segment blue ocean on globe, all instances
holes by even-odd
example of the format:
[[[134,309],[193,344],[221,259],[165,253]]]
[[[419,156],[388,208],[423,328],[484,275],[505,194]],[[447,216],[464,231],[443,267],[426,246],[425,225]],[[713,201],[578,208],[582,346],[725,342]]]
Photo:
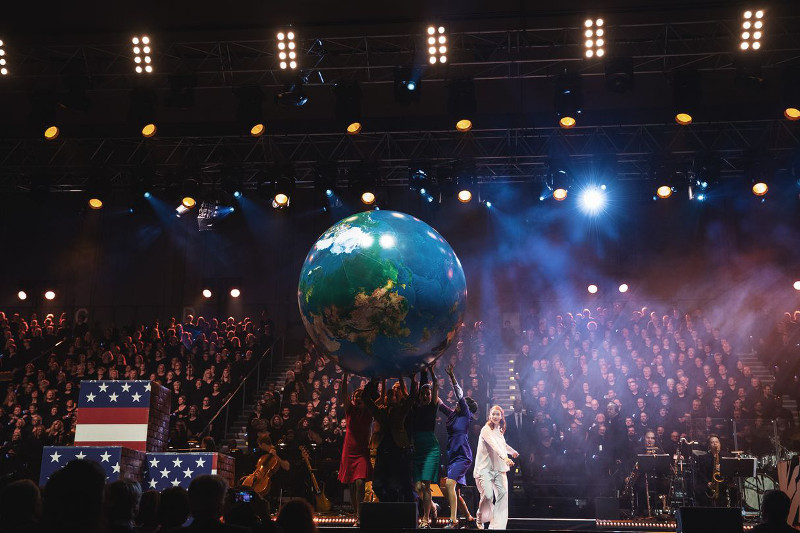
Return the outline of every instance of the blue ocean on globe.
[[[305,328],[316,345],[351,373],[367,377],[396,377],[417,371],[431,363],[448,348],[462,322],[466,306],[467,290],[463,268],[453,249],[435,229],[413,216],[399,212],[376,210],[348,216],[331,227],[313,245],[301,270],[298,291],[299,308]]]

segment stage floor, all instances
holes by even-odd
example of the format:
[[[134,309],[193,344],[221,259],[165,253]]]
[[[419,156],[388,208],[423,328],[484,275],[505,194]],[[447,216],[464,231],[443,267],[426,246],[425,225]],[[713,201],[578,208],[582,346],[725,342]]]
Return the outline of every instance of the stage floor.
[[[557,518],[509,518],[506,531],[547,532],[559,532],[576,531],[606,533],[618,532],[635,533],[653,533],[676,532],[676,523],[672,521],[650,520],[609,520],[587,519]],[[318,528],[328,533],[343,533],[357,531],[360,529],[352,526],[352,518],[346,517],[319,517],[317,521]],[[440,519],[432,530],[447,531],[441,528],[446,524],[446,519]],[[387,527],[365,531],[420,531],[412,529],[404,529],[392,530]],[[751,530],[754,524],[745,523],[744,531]]]

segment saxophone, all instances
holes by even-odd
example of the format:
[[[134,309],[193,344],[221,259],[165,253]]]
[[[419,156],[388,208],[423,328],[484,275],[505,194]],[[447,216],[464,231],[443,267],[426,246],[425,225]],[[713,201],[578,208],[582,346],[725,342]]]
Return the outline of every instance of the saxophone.
[[[721,474],[720,470],[720,466],[719,453],[713,454],[714,464],[712,476],[711,486],[708,491],[708,495],[709,499],[713,500],[717,500],[720,495],[720,488],[721,484],[725,481]]]

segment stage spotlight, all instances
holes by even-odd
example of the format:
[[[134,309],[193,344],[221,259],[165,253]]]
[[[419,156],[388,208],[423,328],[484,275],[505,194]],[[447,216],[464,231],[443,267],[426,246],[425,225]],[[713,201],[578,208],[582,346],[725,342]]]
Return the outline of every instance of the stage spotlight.
[[[241,294],[241,293],[240,289],[236,288],[232,288],[230,291],[230,296],[233,298],[239,298]]]
[[[768,185],[764,182],[759,180],[752,184],[752,191],[755,196],[762,197],[766,195],[768,191]]]
[[[206,288],[204,290],[203,288],[202,295],[207,299],[212,297],[212,292],[210,289]]]
[[[153,123],[148,123],[143,126],[141,132],[143,137],[147,138],[151,138],[155,135],[157,131],[157,126]]]
[[[598,292],[598,288],[596,285],[592,284],[591,284],[587,287],[587,291],[591,294],[595,294]]]
[[[469,203],[472,199],[473,196],[470,190],[465,189],[460,191],[459,191],[457,196],[458,200],[462,203]]]
[[[43,134],[46,140],[53,140],[57,139],[60,134],[60,130],[58,126],[54,125],[46,127]]]
[[[795,290],[800,291],[800,280],[794,282],[793,287]]]
[[[702,101],[702,93],[700,75],[698,71],[693,69],[678,70],[673,77],[673,101],[675,114],[674,115],[676,123],[684,126],[692,123],[694,114],[696,113]]]
[[[607,199],[605,191],[601,186],[589,186],[581,191],[579,198],[579,206],[584,212],[590,215],[595,215],[601,212],[605,207]]]
[[[91,209],[98,210],[102,208],[110,190],[110,177],[107,172],[99,168],[95,168],[90,171],[86,184],[86,192],[88,199],[88,204]]]
[[[155,118],[158,99],[156,92],[152,89],[138,88],[130,92],[129,122],[145,137],[151,137],[155,134],[157,130]]]
[[[624,93],[634,89],[634,80],[633,59],[630,57],[608,57],[605,62],[605,84],[607,89],[616,93]]]
[[[409,67],[395,67],[394,74],[394,83],[393,88],[395,100],[402,105],[408,105],[414,102],[419,102],[420,98],[421,88],[420,73]]]
[[[370,191],[366,191],[361,194],[361,200],[363,204],[368,205],[373,205],[376,199],[376,197],[374,193]]]
[[[485,208],[491,209],[493,205],[491,201],[490,200],[486,200],[484,203],[484,205],[487,207]]]
[[[290,109],[304,106],[308,101],[308,97],[304,91],[303,86],[306,81],[306,79],[302,77],[297,77],[292,81],[284,85],[283,91],[276,95],[275,100],[278,105],[285,108]]]
[[[444,26],[436,26],[432,25],[427,28],[427,37],[428,61],[432,66],[438,62],[443,64],[447,62],[447,37]]]
[[[298,56],[297,45],[295,39],[296,36],[293,30],[289,29],[287,30],[281,30],[277,32],[277,43],[279,66],[281,70],[297,70],[298,66]]]
[[[337,121],[345,130],[348,135],[356,135],[362,131],[361,102],[362,92],[357,82],[350,83],[337,83],[334,87],[334,91],[336,98],[335,117]]]
[[[559,123],[562,128],[571,128],[576,125],[578,116],[582,113],[583,99],[581,78],[579,74],[567,73],[559,75],[556,80],[556,84],[554,100],[554,104]]]
[[[605,56],[605,44],[606,38],[603,18],[591,19],[584,20],[584,27],[585,29],[583,33],[585,50],[584,55],[586,58],[601,57]]]
[[[568,195],[568,190],[571,185],[571,179],[565,162],[557,159],[553,159],[548,162],[548,174],[546,180],[546,186],[552,193],[552,197],[557,201],[564,201]]]
[[[274,187],[274,193],[272,203],[273,208],[278,209],[283,209],[289,207],[295,187],[295,179],[285,171],[281,170],[281,175],[275,180]]]
[[[624,293],[628,292],[629,288],[629,286],[625,283],[623,283],[619,285],[618,289],[620,293]]]
[[[236,120],[242,133],[247,132],[254,137],[260,137],[265,131],[265,125],[263,117],[263,109],[264,95],[261,89],[256,86],[244,86],[234,91],[237,102]]]
[[[228,174],[223,177],[220,182],[220,186],[223,191],[237,199],[241,198],[242,194],[242,186],[241,179],[232,175]]]
[[[151,47],[152,45],[149,36],[145,35],[140,36],[135,36],[131,38],[134,65],[134,69],[137,74],[149,74],[153,72],[152,58],[151,53]]]
[[[17,294],[18,299],[22,301],[26,300],[28,296],[27,297],[27,293],[23,290],[19,290]]]
[[[452,81],[448,86],[448,110],[454,122],[456,130],[460,132],[467,132],[472,128],[477,106],[474,82],[472,79],[458,79]]]
[[[668,185],[662,185],[657,188],[656,193],[658,197],[662,199],[666,199],[670,197],[674,192],[674,188]]]
[[[181,206],[187,210],[193,209],[197,203],[197,198],[199,191],[199,184],[197,180],[192,178],[189,178],[184,180],[181,186]]]
[[[5,49],[5,45],[4,41],[0,40],[0,75],[5,76],[9,73],[7,66],[7,62]]]
[[[784,115],[788,120],[795,121],[800,120],[800,109],[792,107],[787,107],[784,111]]]
[[[46,300],[51,301],[55,299],[56,295],[56,293],[52,290],[47,290],[44,294],[45,299],[48,299]]]

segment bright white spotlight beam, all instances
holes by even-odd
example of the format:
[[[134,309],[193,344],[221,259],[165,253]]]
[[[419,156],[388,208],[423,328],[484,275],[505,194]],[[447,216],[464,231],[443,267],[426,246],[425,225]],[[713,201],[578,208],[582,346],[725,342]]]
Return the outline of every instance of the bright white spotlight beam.
[[[591,186],[581,191],[579,198],[579,205],[582,211],[590,215],[595,215],[604,210],[606,203],[606,192],[599,187]]]

